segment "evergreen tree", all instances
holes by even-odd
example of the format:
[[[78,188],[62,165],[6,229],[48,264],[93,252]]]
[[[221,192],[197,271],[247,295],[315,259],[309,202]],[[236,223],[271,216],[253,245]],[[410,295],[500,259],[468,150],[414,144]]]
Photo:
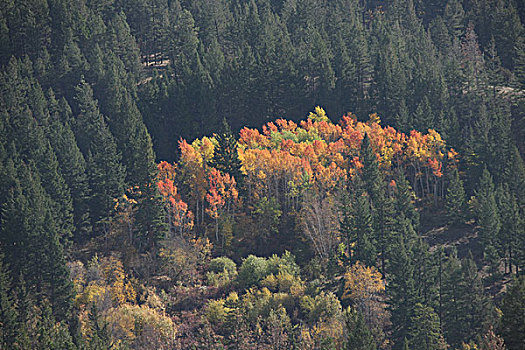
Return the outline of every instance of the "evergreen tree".
[[[509,163],[505,169],[505,181],[507,182],[512,193],[515,194],[519,204],[522,208],[525,204],[525,163],[517,147],[515,145],[511,150],[511,154],[509,158]]]
[[[517,81],[522,87],[525,86],[525,38],[519,37],[517,40],[515,50],[516,52],[514,62],[514,72]]]
[[[107,58],[106,76],[103,81],[104,86],[102,90],[103,94],[101,100],[101,110],[103,114],[108,116],[108,125],[119,149],[122,155],[122,162],[125,167],[127,172],[126,179],[127,184],[133,186],[139,186],[152,181],[152,173],[155,167],[154,163],[155,159],[152,147],[152,142],[149,134],[144,124],[139,110],[134,101],[134,88],[128,87],[129,83],[127,81],[128,77],[121,60],[113,55]]]
[[[502,69],[501,62],[499,58],[494,37],[491,37],[488,47],[485,53],[486,58],[487,56],[486,66],[488,82],[492,88],[492,98],[495,99],[497,98],[496,91],[497,86],[503,84],[503,74]]]
[[[347,331],[347,339],[345,345],[345,349],[350,350],[374,350],[378,348],[375,343],[372,335],[365,322],[361,313],[355,310],[349,309],[345,311],[345,323]]]
[[[449,31],[450,36],[453,38],[459,39],[463,33],[465,26],[465,12],[460,0],[448,0],[448,1],[445,7],[443,17]]]
[[[70,190],[73,203],[73,208],[75,232],[75,239],[89,236],[91,230],[91,226],[89,214],[89,190],[86,172],[86,165],[84,157],[80,151],[76,141],[75,136],[70,126],[71,111],[65,99],[57,102],[52,91],[48,94],[50,112],[49,139],[56,154],[61,173]]]
[[[504,273],[513,272],[513,263],[516,267],[516,273],[518,269],[518,266],[516,257],[520,255],[520,237],[523,236],[523,218],[515,195],[510,192],[508,185],[504,184],[497,187],[496,200],[500,216],[501,226],[497,240],[496,245],[499,251],[500,256],[504,258]]]
[[[15,305],[15,301],[13,298],[11,279],[9,275],[9,271],[3,261],[3,254],[0,253],[0,320],[2,320],[0,323],[0,347],[5,349],[14,348],[17,341],[18,327],[17,321],[18,315]]]
[[[389,296],[388,307],[391,313],[391,319],[393,327],[392,338],[394,345],[394,349],[401,349],[403,344],[403,339],[408,338],[412,324],[411,320],[414,315],[414,309],[418,299],[414,276],[413,243],[414,239],[409,236],[414,233],[409,222],[406,218],[403,223],[403,227],[398,227],[397,239],[391,247],[391,251],[389,255],[389,266],[387,278],[387,293]],[[405,232],[402,232],[403,228]]]
[[[363,165],[361,176],[363,180],[363,186],[368,194],[372,206],[373,220],[373,227],[376,237],[374,237],[378,245],[378,249],[381,257],[382,273],[385,274],[385,263],[389,241],[389,234],[388,226],[390,222],[390,205],[389,200],[386,195],[384,180],[379,168],[379,164],[375,153],[372,148],[368,135],[365,133],[361,146],[359,157]]]
[[[89,324],[91,335],[88,341],[86,348],[92,350],[101,350],[108,349],[111,345],[110,338],[107,327],[106,323],[102,320],[97,309],[96,305],[92,305],[92,306],[88,314]]]
[[[485,293],[482,281],[478,274],[477,266],[473,259],[472,254],[468,254],[467,258],[463,259],[461,265],[462,276],[459,287],[461,291],[458,306],[459,322],[453,326],[458,327],[461,341],[476,339],[484,334],[488,328],[488,324],[493,324],[494,313],[493,306]]]
[[[373,221],[371,205],[369,197],[367,193],[363,188],[363,184],[360,175],[356,175],[352,180],[349,191],[350,200],[347,210],[343,207],[344,214],[341,229],[342,233],[346,236],[346,240],[349,248],[353,253],[351,257],[352,263],[360,261],[367,266],[374,266],[376,262],[376,252],[374,244],[374,238]]]
[[[501,308],[502,313],[501,332],[505,340],[505,345],[511,350],[515,350],[522,349],[525,342],[525,275],[521,275],[520,277],[515,278],[507,292],[503,298]]]
[[[463,328],[460,323],[461,314],[462,310],[460,309],[462,295],[462,291],[460,285],[462,279],[461,266],[461,262],[457,257],[455,251],[447,259],[443,265],[443,271],[441,279],[440,293],[441,311],[440,309],[441,324],[446,341],[453,347],[458,347],[463,340],[461,332]]]
[[[70,317],[73,291],[65,261],[63,248],[60,242],[59,232],[52,214],[51,200],[41,186],[39,177],[34,168],[23,163],[17,168],[17,175],[14,186],[8,191],[8,196],[3,208],[1,224],[2,243],[5,248],[6,260],[12,267],[14,275],[23,274],[30,292],[41,298],[45,296],[49,299],[53,306],[53,314],[60,320]]]
[[[68,187],[60,173],[59,165],[56,156],[45,133],[49,126],[49,114],[45,97],[40,86],[33,76],[32,63],[27,57],[24,61],[12,59],[5,72],[1,74],[0,78],[6,89],[0,98],[3,110],[6,111],[4,124],[6,129],[6,140],[16,153],[23,159],[31,160],[38,170],[39,175],[42,179],[42,185],[51,198],[52,213],[60,234],[60,239],[64,242],[70,238],[73,229],[72,202]]]
[[[459,176],[458,168],[454,168],[450,174],[449,179],[449,186],[448,184],[445,200],[445,207],[447,211],[447,216],[450,224],[457,224],[461,222],[464,218],[465,214],[465,192],[463,187],[463,183]]]
[[[338,35],[336,45],[336,50],[339,50],[335,56],[334,71],[336,76],[334,93],[337,94],[337,105],[338,103],[337,113],[341,115],[351,111],[357,112],[358,104],[357,98],[358,86],[356,66],[349,54],[345,43],[341,35]]]
[[[419,215],[415,208],[413,201],[415,196],[404,173],[401,167],[396,170],[395,181],[395,188],[393,206],[394,216],[395,218],[408,219],[412,227],[416,232],[419,227]]]
[[[418,104],[412,118],[413,120],[413,125],[416,129],[421,131],[428,130],[428,128],[434,128],[434,116],[427,96],[424,96],[423,100]]]
[[[408,59],[406,49],[406,42],[402,39],[403,35],[399,31],[397,27],[398,33],[375,33],[378,37],[383,39],[383,42],[378,43],[376,65],[374,72],[372,89],[371,93],[373,98],[377,103],[376,112],[380,115],[385,118],[389,116],[401,115],[403,113],[399,110],[403,99],[407,100],[408,92],[409,76],[404,68],[403,62],[405,58]],[[392,120],[385,119],[388,124]]]
[[[429,26],[429,31],[433,42],[436,47],[441,54],[444,55],[446,54],[447,50],[449,50],[452,44],[452,39],[449,32],[445,22],[441,16],[437,16],[437,17],[433,19]]]
[[[99,230],[106,230],[114,209],[114,199],[120,197],[124,191],[125,168],[120,162],[121,158],[114,139],[104,119],[97,106],[97,102],[93,97],[93,92],[91,88],[86,82],[82,82],[76,89],[77,94],[76,99],[80,113],[75,124],[76,133],[79,146],[86,157],[87,172],[89,185],[91,190],[90,205],[90,210],[93,223]]]
[[[492,181],[492,177],[487,169],[485,168],[481,177],[478,189],[475,192],[475,196],[476,200],[474,204],[474,211],[477,223],[480,227],[479,232],[480,241],[483,248],[485,248],[490,245],[494,245],[496,237],[497,237],[500,229],[500,220],[495,198],[495,192],[494,185]]]
[[[414,349],[422,349],[431,350],[446,349],[447,347],[440,330],[439,320],[437,315],[432,308],[419,303],[415,305],[414,313],[411,320],[411,328],[408,333],[410,346]]]
[[[131,73],[134,81],[138,81],[141,73],[142,65],[140,64],[139,49],[135,40],[135,39],[131,33],[125,14],[122,12],[115,12],[112,16],[112,18],[108,25],[107,34],[108,39],[105,43],[111,47],[111,52],[117,55],[124,64],[127,71]],[[165,52],[166,48],[162,46],[158,48],[161,52]]]
[[[243,184],[243,175],[241,171],[241,163],[238,156],[237,149],[237,141],[226,119],[224,117],[223,122],[222,132],[215,135],[217,145],[214,149],[214,154],[210,165],[222,172],[234,177],[234,178],[238,184]]]
[[[50,303],[45,299],[40,307],[41,313],[38,318],[37,330],[38,334],[36,349],[57,349],[72,350],[76,349],[71,336],[67,327],[63,322],[57,322],[52,313],[52,309]]]

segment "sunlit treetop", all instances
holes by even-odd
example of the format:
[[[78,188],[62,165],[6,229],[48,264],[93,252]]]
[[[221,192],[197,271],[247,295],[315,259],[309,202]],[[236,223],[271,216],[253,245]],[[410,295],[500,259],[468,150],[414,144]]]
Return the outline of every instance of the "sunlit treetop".
[[[377,114],[372,114],[367,122],[358,121],[352,114],[343,116],[339,122],[333,123],[321,107],[317,107],[307,118],[297,123],[286,119],[278,119],[263,125],[260,130],[246,127],[240,130],[238,142],[238,153],[242,166],[241,171],[246,177],[246,184],[255,198],[270,195],[276,195],[280,192],[298,188],[316,188],[326,192],[334,190],[337,184],[350,178],[363,167],[359,155],[363,137],[367,135],[383,172],[388,176],[393,174],[393,168],[400,166],[413,172],[417,179],[425,174],[436,179],[443,175],[443,163],[447,157],[456,159],[457,153],[452,149],[447,149],[446,144],[439,133],[430,128],[426,134],[414,130],[407,134],[398,131],[390,126],[382,126],[380,118]],[[214,137],[195,140],[191,145],[182,139],[179,143],[180,153],[179,169],[185,168],[193,174],[203,173],[201,177],[208,177],[212,168],[210,164],[216,145]]]

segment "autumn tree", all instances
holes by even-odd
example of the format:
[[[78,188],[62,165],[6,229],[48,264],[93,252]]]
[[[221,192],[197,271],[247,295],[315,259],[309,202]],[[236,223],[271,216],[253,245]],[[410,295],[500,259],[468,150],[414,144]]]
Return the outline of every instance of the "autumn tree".
[[[209,175],[209,189],[206,197],[209,207],[205,209],[208,214],[215,222],[215,238],[217,243],[219,243],[219,224],[221,219],[223,224],[232,224],[232,218],[238,198],[238,193],[236,187],[236,180],[228,174],[222,174],[216,169],[212,168],[212,169]],[[231,244],[231,227],[228,233],[228,227],[223,226],[221,245],[222,249]]]
[[[305,197],[303,208],[303,227],[305,235],[311,242],[314,252],[324,261],[328,261],[332,256],[338,243],[338,222],[335,209],[335,205],[332,198],[324,198],[319,194],[312,193]]]
[[[374,267],[367,267],[359,262],[357,262],[349,268],[345,274],[345,281],[343,294],[341,298],[344,300],[349,300],[352,304],[354,308],[360,315],[372,333],[377,342],[383,337],[382,330],[386,322],[387,317],[383,305],[380,300],[380,296],[385,290],[385,282],[378,270]]]

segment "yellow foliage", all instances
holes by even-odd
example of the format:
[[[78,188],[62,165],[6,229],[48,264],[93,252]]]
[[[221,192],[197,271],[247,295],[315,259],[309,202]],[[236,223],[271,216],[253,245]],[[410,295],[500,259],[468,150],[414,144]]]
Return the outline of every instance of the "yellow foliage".
[[[220,299],[218,300],[213,300],[209,301],[205,313],[206,317],[210,323],[215,324],[221,324],[225,322],[227,316],[232,310],[231,308],[225,307],[225,299]]]
[[[316,108],[315,106],[314,112],[310,112],[308,118],[313,120],[314,121],[319,122],[323,121],[328,122],[329,120],[324,109],[322,107],[318,106]]]
[[[111,257],[99,259],[96,255],[92,260],[90,269],[98,270],[100,274],[97,279],[89,281],[86,286],[85,273],[77,274],[75,281],[75,285],[77,292],[75,299],[77,306],[86,305],[93,303],[106,309],[112,306],[116,307],[127,302],[135,302],[137,295],[125,272],[121,261],[115,257]]]
[[[98,303],[102,302],[109,293],[109,289],[107,286],[99,285],[94,282],[90,282],[88,286],[85,287],[82,293],[76,295],[76,301],[77,305],[83,304],[85,305],[93,303],[99,304]]]
[[[111,285],[112,298],[117,304],[121,304],[127,301],[134,301],[136,298],[136,293],[130,282],[128,281],[121,261],[113,256],[102,260],[101,266],[103,270],[104,275],[106,279]]]
[[[385,290],[385,284],[379,271],[374,267],[367,267],[358,262],[350,268],[345,275],[345,282],[344,293],[342,298],[345,299],[359,300],[366,299]]]
[[[273,273],[264,278],[261,282],[261,286],[265,287],[272,290],[276,290],[278,283],[277,279]]]
[[[471,342],[470,344],[462,343],[462,350],[477,350],[479,349],[477,345],[477,344]]]
[[[229,304],[236,303],[239,301],[239,297],[237,293],[238,292],[231,292],[228,296],[226,300]]]
[[[372,113],[374,114],[370,114],[369,117],[368,123],[371,124],[380,124],[381,122],[381,120],[377,113]]]
[[[105,319],[109,327],[114,342],[118,340],[128,343],[135,341],[139,337],[143,337],[147,339],[155,339],[162,344],[167,345],[173,341],[176,333],[176,329],[170,317],[144,305],[140,306],[136,305],[125,304],[119,307],[110,309]]]

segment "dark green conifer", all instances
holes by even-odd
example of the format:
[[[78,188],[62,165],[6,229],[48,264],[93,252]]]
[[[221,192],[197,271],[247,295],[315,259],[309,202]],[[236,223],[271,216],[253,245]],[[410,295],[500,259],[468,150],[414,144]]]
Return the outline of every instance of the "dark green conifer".
[[[509,350],[517,350],[522,349],[525,342],[525,275],[521,275],[520,277],[515,278],[502,300],[501,310],[503,314],[501,322],[501,332],[505,340],[505,344]]]
[[[86,82],[82,82],[76,89],[76,99],[80,113],[75,124],[76,133],[79,146],[86,157],[86,163],[89,186],[91,191],[90,204],[91,217],[99,232],[106,229],[114,210],[114,199],[120,197],[124,192],[125,169],[121,162],[121,157],[114,139],[104,119],[97,106],[97,102],[93,97],[93,92],[91,88]]]
[[[450,36],[453,38],[459,39],[464,32],[465,26],[465,12],[460,0],[448,0],[444,10],[443,18],[448,28]]]
[[[412,116],[413,120],[413,125],[417,130],[424,131],[428,130],[430,128],[434,128],[434,115],[429,101],[427,97],[428,96],[424,96],[422,101],[418,104],[416,109]]]
[[[17,323],[18,314],[13,296],[12,285],[11,280],[7,266],[3,263],[4,257],[0,252],[0,332],[0,348],[7,349],[14,348],[17,340],[18,330],[18,321]]]
[[[340,229],[345,238],[350,254],[351,263],[355,263],[356,261],[360,261],[367,266],[374,266],[376,263],[376,249],[374,243],[373,217],[371,205],[368,193],[364,191],[363,184],[360,175],[356,175],[352,180],[347,195],[346,203],[343,204],[342,211],[343,215],[341,223]]]
[[[478,188],[475,192],[475,196],[474,211],[477,222],[479,226],[479,236],[482,247],[486,247],[489,245],[494,245],[496,237],[497,237],[500,229],[500,219],[495,198],[495,191],[492,177],[487,169],[485,168],[482,175]]]
[[[449,50],[452,44],[452,40],[449,32],[445,22],[441,16],[436,16],[432,21],[429,26],[429,31],[433,42],[436,47],[441,54],[445,55],[447,50]]]
[[[229,124],[224,117],[221,133],[215,134],[217,145],[214,149],[214,153],[212,161],[210,165],[222,172],[233,176],[238,184],[243,184],[243,175],[241,171],[241,163],[238,156],[237,147],[237,140],[233,134]]]
[[[445,201],[445,207],[447,211],[447,216],[450,224],[457,224],[464,220],[465,216],[465,193],[462,180],[460,179],[458,169],[454,168],[449,174],[449,181],[446,194]]]
[[[521,35],[516,42],[515,52],[516,52],[514,60],[514,72],[517,81],[522,87],[525,86],[525,39]]]
[[[462,260],[461,265],[462,276],[459,284],[460,292],[458,300],[458,324],[453,325],[453,327],[458,327],[460,336],[460,341],[473,340],[484,335],[488,328],[488,325],[493,324],[494,320],[494,307],[485,292],[483,284],[478,272],[477,266],[470,252],[468,256]]]
[[[363,186],[368,194],[372,206],[373,220],[373,227],[375,234],[374,238],[378,245],[377,251],[380,253],[381,261],[382,273],[385,274],[385,264],[390,237],[388,226],[391,220],[391,207],[390,202],[386,195],[386,191],[383,177],[379,167],[379,163],[376,155],[370,143],[369,137],[366,133],[363,139],[359,155],[360,160],[363,165],[361,176],[364,184]]]
[[[393,204],[394,218],[398,217],[402,217],[409,220],[413,229],[417,231],[419,227],[419,215],[415,208],[414,203],[415,194],[414,194],[406,177],[402,168],[401,167],[396,170],[395,180],[394,199]]]
[[[435,312],[431,307],[420,304],[422,303],[417,303],[414,309],[414,313],[411,320],[411,327],[408,333],[410,346],[414,349],[439,350],[448,349],[441,333],[438,315]]]
[[[441,322],[441,326],[446,340],[452,347],[457,346],[461,343],[462,337],[460,324],[461,312],[460,305],[462,305],[461,299],[464,298],[460,284],[462,279],[461,264],[454,251],[446,260],[443,264],[440,288],[440,300],[441,308],[440,312]]]
[[[409,336],[408,332],[411,327],[411,321],[414,314],[414,307],[418,301],[418,297],[414,277],[413,245],[414,240],[410,238],[411,233],[414,234],[409,221],[405,219],[403,223],[405,233],[402,227],[397,228],[396,239],[391,245],[390,249],[387,280],[387,293],[389,296],[388,307],[391,313],[391,319],[393,327],[392,334],[392,338],[394,345],[394,349],[402,349],[403,340]]]
[[[518,267],[518,262],[519,258],[522,253],[520,247],[520,237],[523,237],[524,229],[524,220],[515,195],[511,192],[507,184],[499,185],[496,191],[496,201],[500,215],[501,227],[496,242],[496,247],[498,248],[499,254],[504,259],[504,272],[512,273],[514,264],[517,273]]]
[[[345,349],[350,350],[373,350],[377,349],[375,342],[371,333],[363,318],[362,314],[356,310],[350,309],[345,311],[345,322],[347,333],[347,339],[345,345]]]
[[[5,248],[6,260],[12,267],[14,275],[23,274],[30,293],[34,293],[38,298],[48,297],[53,307],[53,314],[60,320],[67,319],[70,315],[73,291],[67,267],[58,229],[52,211],[51,200],[41,185],[39,176],[34,167],[23,163],[18,166],[17,175],[14,186],[8,191],[8,196],[2,212],[1,225],[2,243]]]
[[[75,238],[77,239],[88,236],[91,231],[91,226],[89,214],[89,188],[87,179],[85,159],[79,149],[73,132],[70,126],[71,112],[68,104],[64,99],[59,102],[55,100],[54,94],[51,90],[48,95],[50,114],[50,123],[48,133],[48,137],[56,154],[61,173],[70,190],[71,195],[73,202],[73,208],[75,232]]]

